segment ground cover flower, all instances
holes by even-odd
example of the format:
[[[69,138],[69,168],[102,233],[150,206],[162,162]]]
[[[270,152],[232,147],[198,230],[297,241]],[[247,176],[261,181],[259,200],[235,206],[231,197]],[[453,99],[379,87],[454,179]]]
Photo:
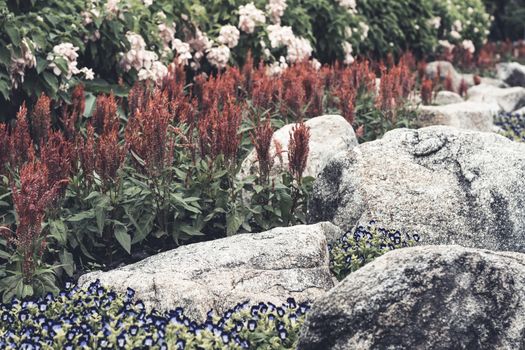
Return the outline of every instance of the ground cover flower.
[[[44,347],[48,349],[105,348],[133,349],[137,348],[158,349],[211,349],[226,348],[235,350],[260,348],[271,349],[294,349],[301,326],[310,308],[310,304],[306,302],[296,302],[293,298],[289,298],[280,305],[262,302],[250,304],[241,302],[219,316],[210,310],[205,320],[193,320],[186,316],[183,309],[179,307],[165,312],[161,312],[147,309],[142,301],[136,300],[134,291],[128,287],[127,293],[117,293],[107,289],[97,281],[82,289],[70,283],[57,295],[48,294],[41,298],[30,300],[14,299],[8,303],[0,305],[0,346],[4,349],[38,349]]]

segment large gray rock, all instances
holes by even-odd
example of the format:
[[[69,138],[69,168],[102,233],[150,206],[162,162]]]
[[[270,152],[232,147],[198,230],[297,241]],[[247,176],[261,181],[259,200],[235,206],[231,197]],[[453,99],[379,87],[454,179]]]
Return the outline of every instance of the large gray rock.
[[[454,92],[448,91],[443,90],[438,92],[433,102],[434,104],[442,106],[442,105],[446,105],[460,103],[464,101],[462,97],[458,94]]]
[[[445,125],[459,128],[483,131],[492,131],[494,127],[494,116],[498,114],[500,110],[499,106],[495,103],[483,103],[466,101],[458,103],[448,104],[441,106],[421,106],[418,110],[417,126],[422,127],[436,125]]]
[[[162,310],[172,309],[178,306],[184,307],[185,313],[194,318],[204,320],[207,311],[213,309],[218,312],[223,312],[243,301],[283,303],[288,297],[293,297],[297,300],[314,300],[334,286],[329,268],[329,260],[324,225],[316,225],[279,228],[256,234],[243,234],[208,242],[188,245],[150,257],[137,263],[106,272],[92,272],[80,277],[79,285],[84,286],[100,278],[101,283],[118,291],[125,291],[127,287],[133,288],[138,298],[143,300],[147,307],[152,307]]]
[[[512,112],[512,114],[525,115],[525,107],[523,107],[519,109]]]
[[[511,62],[507,63],[501,63],[496,65],[496,73],[498,78],[504,81],[511,86],[518,86],[525,87],[525,65],[520,64],[516,62]]]
[[[310,134],[309,153],[304,176],[311,176],[316,177],[324,167],[331,157],[340,152],[354,147],[358,144],[356,136],[352,127],[344,118],[338,115],[325,115],[308,120],[304,123],[310,128]],[[283,170],[288,169],[288,145],[290,138],[290,133],[295,124],[288,124],[275,132],[272,139],[271,154],[275,154],[275,148],[274,141],[278,141],[282,147],[282,165],[277,154],[275,157],[271,175],[276,176]],[[242,163],[239,175],[241,179],[256,174],[258,170],[256,153],[253,149]]]
[[[464,248],[457,246],[423,246],[392,251],[377,259],[349,276],[327,294],[315,302],[302,329],[297,349],[305,350],[390,349],[525,349],[525,255],[520,253],[498,252]]]
[[[341,153],[332,159],[317,179],[309,206],[309,222],[330,221],[347,231],[357,224],[365,224],[374,219],[383,227],[419,233],[423,242],[430,244],[458,244],[472,247],[525,252],[525,167],[525,144],[511,141],[500,135],[456,129],[448,127],[435,126],[417,130],[399,129],[389,132],[380,140],[362,144],[350,151]]]
[[[467,92],[469,102],[497,103],[504,112],[511,112],[524,106],[525,106],[525,88],[520,87],[506,88],[499,88],[494,86],[483,84],[471,87]]]
[[[455,91],[459,91],[462,80],[466,83],[467,87],[471,87],[475,85],[475,80],[473,74],[463,74],[457,71],[451,63],[447,61],[435,61],[427,64],[425,72],[427,76],[433,79],[437,77],[438,69],[439,66],[440,78],[443,80],[447,78],[450,75],[453,84],[452,84]],[[507,84],[503,80],[486,77],[480,77],[482,84],[489,85],[497,87],[507,87]]]
[[[432,79],[436,78],[439,71],[439,76],[441,79],[445,79],[449,76],[451,77],[453,85],[455,91],[458,91],[461,84],[461,82],[464,78],[462,74],[458,73],[454,67],[450,62],[446,61],[435,61],[427,64],[426,69],[426,75]],[[467,85],[472,86],[473,85],[473,81],[467,81]]]

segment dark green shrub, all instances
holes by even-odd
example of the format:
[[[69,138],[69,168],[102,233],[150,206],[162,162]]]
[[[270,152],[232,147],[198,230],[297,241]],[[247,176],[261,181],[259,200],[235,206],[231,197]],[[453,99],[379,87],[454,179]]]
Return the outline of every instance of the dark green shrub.
[[[514,41],[525,39],[525,23],[523,19],[525,16],[525,0],[484,0],[484,2],[488,12],[495,18],[492,24],[490,38],[492,39],[501,41],[509,39]]]

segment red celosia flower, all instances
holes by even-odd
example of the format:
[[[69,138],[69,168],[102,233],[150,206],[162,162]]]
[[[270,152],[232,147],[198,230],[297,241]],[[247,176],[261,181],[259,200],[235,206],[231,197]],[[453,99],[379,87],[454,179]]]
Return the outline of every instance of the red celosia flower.
[[[27,109],[24,102],[18,113],[15,127],[11,135],[10,140],[11,166],[14,168],[20,167],[26,162],[34,158],[34,149],[30,134],[27,116]]]
[[[137,168],[150,176],[159,176],[166,167],[171,165],[173,158],[174,138],[173,134],[170,130],[170,124],[172,119],[166,95],[158,90],[148,97],[143,109],[137,109],[135,116],[128,121],[125,133],[125,137],[127,146],[131,152]]]
[[[419,61],[417,65],[418,76],[421,82],[424,78],[425,78],[427,65],[428,65],[426,61]]]
[[[446,77],[444,83],[444,89],[447,91],[455,92],[455,91],[452,78],[451,73],[449,72]]]
[[[113,188],[115,183],[118,182],[118,172],[124,162],[126,150],[124,146],[119,143],[118,131],[114,129],[104,133],[104,134],[99,137],[96,149],[95,168],[102,181],[105,190]]]
[[[421,98],[422,102],[426,105],[428,105],[432,103],[433,88],[433,81],[429,79],[424,79],[421,85]]]
[[[242,75],[243,81],[242,86],[245,92],[250,96],[253,89],[254,69],[254,64],[253,55],[251,50],[249,50],[245,58],[245,60],[244,64],[242,68]]]
[[[255,71],[253,81],[253,86],[251,98],[253,106],[260,110],[274,112],[277,105],[282,98],[283,91],[282,80],[267,75],[265,69],[261,67]]]
[[[86,139],[79,138],[76,143],[77,147],[77,157],[80,162],[80,167],[82,170],[84,177],[84,181],[86,181],[88,185],[93,182],[94,177],[95,163],[95,135],[94,127],[90,124],[88,124],[86,130]]]
[[[43,252],[42,248],[46,246],[41,243],[46,238],[42,236],[42,224],[46,211],[56,199],[61,188],[66,180],[60,180],[50,187],[49,175],[47,166],[43,163],[38,161],[33,161],[22,166],[20,170],[20,184],[19,188],[13,184],[12,189],[13,200],[18,219],[17,229],[15,234],[7,237],[9,243],[13,244],[23,257],[23,274],[25,283],[30,284],[35,271],[35,259],[41,256]]]
[[[290,171],[296,180],[300,183],[307,164],[309,151],[310,129],[303,122],[293,127],[290,133],[290,139],[288,147],[288,153],[289,167]]]
[[[215,102],[214,108],[208,110],[207,114],[203,115],[199,121],[198,130],[199,131],[201,155],[204,156],[209,155],[214,159],[221,153],[228,165],[234,165],[236,161],[238,149],[241,141],[241,136],[238,132],[242,119],[243,104],[237,103],[231,96],[225,102],[221,110],[218,105],[218,101]]]
[[[107,95],[102,94],[97,97],[96,101],[96,105],[93,112],[92,118],[92,122],[96,132],[99,136],[106,132],[110,133],[114,130],[118,131],[119,127],[119,118],[117,113],[118,107],[117,102],[113,94]]]
[[[481,82],[481,77],[477,75],[476,74],[473,78],[474,84],[476,85],[480,85],[482,81]]]
[[[42,94],[38,99],[35,105],[33,112],[31,116],[31,134],[35,145],[40,147],[42,143],[46,142],[49,134],[51,131],[51,99],[44,94]]]
[[[365,130],[364,125],[361,125],[356,129],[355,134],[357,138],[362,138],[364,136],[365,132]]]
[[[40,160],[46,165],[48,172],[49,187],[53,187],[57,183],[65,179],[68,179],[72,174],[73,165],[72,160],[74,151],[72,143],[65,138],[62,132],[56,131],[50,133],[47,142],[43,144],[40,153]]]
[[[77,130],[77,122],[82,116],[84,112],[85,108],[85,100],[84,87],[82,84],[78,84],[74,89],[72,95],[72,102],[70,106],[65,106],[62,110],[62,116],[61,120],[64,126],[64,133],[66,137],[70,140],[74,140],[76,138]]]
[[[467,91],[469,87],[467,83],[464,79],[462,79],[459,87],[459,91],[458,91],[461,97],[462,95],[462,97],[466,96]]]
[[[270,153],[273,131],[270,119],[266,119],[266,122],[261,122],[255,127],[253,132],[250,133],[250,137],[255,149],[259,168],[259,183],[264,184],[269,184],[269,179],[270,171],[274,163],[274,157]]]

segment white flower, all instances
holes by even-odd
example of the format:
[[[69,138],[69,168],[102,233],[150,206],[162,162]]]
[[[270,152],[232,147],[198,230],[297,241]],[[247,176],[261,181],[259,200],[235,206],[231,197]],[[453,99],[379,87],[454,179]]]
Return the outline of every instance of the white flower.
[[[239,24],[238,26],[241,31],[248,33],[253,33],[257,25],[265,23],[266,19],[263,11],[256,8],[253,2],[243,5],[239,6]]]
[[[320,62],[316,59],[315,58],[311,60],[310,63],[315,70],[319,70],[322,66]]]
[[[176,60],[175,60],[177,64],[186,66],[191,58],[192,60],[192,55],[190,49],[190,45],[187,43],[183,42],[179,39],[174,39],[173,42],[173,48],[177,53]]]
[[[361,40],[363,40],[367,38],[368,37],[369,29],[370,29],[368,25],[365,23],[360,21],[359,26],[361,30]]]
[[[207,54],[207,58],[210,63],[211,64],[216,67],[220,69],[224,68],[227,66],[230,56],[230,50],[226,45],[222,45],[218,47],[214,47],[208,50]]]
[[[439,17],[434,17],[429,20],[428,22],[429,26],[433,27],[435,29],[439,29],[441,25],[441,17],[437,16]]]
[[[291,27],[287,26],[275,25],[268,25],[267,30],[271,48],[277,48],[283,46],[287,46],[291,44],[295,40],[295,36],[293,32]]]
[[[197,27],[195,34],[195,35],[189,42],[191,49],[197,53],[199,53],[199,55],[195,54],[194,56],[198,57],[199,56],[204,56],[204,52],[205,52],[210,49],[213,45],[213,41],[208,38],[207,34],[202,32]]]
[[[163,45],[165,49],[170,47],[170,45],[175,38],[176,26],[175,22],[170,26],[169,27],[166,23],[162,23],[158,25],[159,35],[162,41]]]
[[[150,6],[153,4],[153,0],[143,0],[143,2],[145,6],[145,7],[149,7]]]
[[[63,92],[67,92],[70,87],[69,83],[65,82],[59,85],[59,90]]]
[[[446,40],[439,40],[438,42],[440,45],[441,46],[450,51],[452,51],[454,47],[455,46],[448,41]]]
[[[269,2],[266,6],[266,10],[272,22],[276,24],[280,24],[281,20],[281,18],[283,15],[287,7],[286,0],[269,0]]]
[[[218,39],[219,43],[226,45],[230,48],[233,48],[237,46],[239,41],[240,33],[238,29],[235,26],[231,25],[226,25],[222,27],[221,27]]]
[[[269,76],[277,76],[281,74],[284,70],[288,68],[288,65],[285,58],[281,55],[278,62],[275,62],[268,66],[267,66],[266,70],[266,74]]]
[[[459,39],[461,38],[461,34],[458,32],[454,30],[450,32],[450,36],[454,39]]]
[[[94,73],[92,69],[84,67],[85,68],[80,69],[80,73],[81,71],[84,75],[86,80],[93,80],[94,78]]]
[[[474,43],[470,40],[463,40],[462,45],[462,46],[464,49],[472,54],[476,51]]]
[[[356,9],[357,3],[356,5],[356,0],[338,0],[339,5],[344,8],[351,13],[356,13]]]
[[[351,38],[353,33],[353,31],[351,27],[347,26],[346,28],[345,26],[345,35],[347,38]]]
[[[353,50],[352,44],[348,42],[344,42],[342,46],[344,54],[345,57],[343,62],[348,65],[352,64],[355,60],[352,54]]]
[[[61,43],[61,44],[54,46],[52,52],[48,54],[47,59],[50,63],[49,68],[53,69],[53,73],[58,76],[59,76],[63,73],[56,63],[56,59],[60,58],[66,61],[67,67],[67,72],[65,72],[65,78],[69,80],[75,74],[77,74],[81,71],[77,68],[77,64],[78,52],[79,48],[70,43]]]
[[[288,62],[293,63],[306,59],[307,59],[311,56],[313,49],[308,39],[299,37],[295,37],[292,42],[288,44],[287,49],[287,56]]]
[[[168,73],[168,69],[165,65],[158,61],[153,61],[150,67],[139,69],[138,76],[139,80],[151,80],[158,84],[162,81],[162,80]]]
[[[35,45],[30,39],[24,38],[21,43],[20,48],[21,56],[11,56],[11,63],[9,68],[10,78],[14,88],[16,89],[19,83],[23,83],[25,76],[25,70],[28,68],[32,68],[36,66],[36,58],[34,55],[32,50],[35,48]]]
[[[453,31],[462,32],[463,28],[463,25],[461,21],[460,20],[456,20],[453,22],[452,29]]]
[[[105,7],[106,11],[111,14],[115,14],[118,13],[118,5],[120,1],[121,0],[108,0]]]

